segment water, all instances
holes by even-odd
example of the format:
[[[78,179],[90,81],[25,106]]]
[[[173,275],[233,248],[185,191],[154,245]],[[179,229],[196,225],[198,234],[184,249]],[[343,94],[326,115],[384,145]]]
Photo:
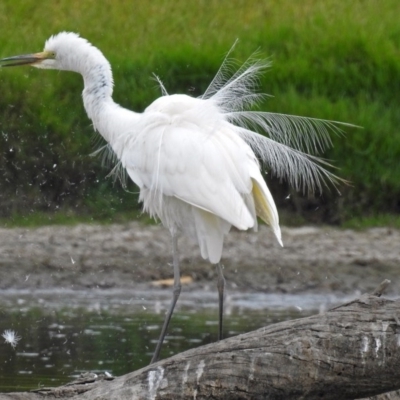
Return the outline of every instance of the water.
[[[35,291],[0,291],[0,333],[7,329],[13,329],[22,338],[14,349],[0,337],[0,392],[22,391],[49,386],[57,386],[69,382],[84,372],[108,372],[116,377],[148,365],[157,340],[171,293],[169,288],[137,291],[98,290],[78,291],[61,290]],[[324,310],[346,300],[329,295],[284,295],[257,293],[234,293],[226,297],[224,336],[228,337],[247,332],[275,322],[302,317]],[[215,291],[194,290],[182,292],[177,309],[172,319],[168,335],[160,357],[165,358],[188,349],[213,342],[217,337],[217,297]]]

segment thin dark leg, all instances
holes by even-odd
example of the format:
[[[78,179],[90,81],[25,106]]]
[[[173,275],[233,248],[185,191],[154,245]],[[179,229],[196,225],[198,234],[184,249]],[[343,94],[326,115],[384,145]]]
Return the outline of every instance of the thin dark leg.
[[[166,315],[163,326],[161,332],[154,354],[150,363],[151,364],[158,361],[159,356],[160,352],[169,324],[171,318],[177,301],[179,297],[181,291],[180,274],[178,254],[177,243],[177,236],[173,235],[172,239],[173,249],[173,260],[174,276],[173,297]]]
[[[225,279],[223,275],[223,271],[222,267],[220,263],[217,264],[218,278],[217,285],[219,297],[219,331],[218,340],[222,340],[223,322],[223,309],[224,295],[225,283]]]

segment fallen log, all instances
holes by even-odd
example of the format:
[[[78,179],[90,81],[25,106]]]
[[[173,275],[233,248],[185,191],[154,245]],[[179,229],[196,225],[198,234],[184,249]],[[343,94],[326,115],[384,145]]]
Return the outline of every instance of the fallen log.
[[[379,297],[389,282],[385,281],[370,295],[364,295],[353,301],[330,310],[320,315],[274,324],[258,330],[185,352],[112,380],[100,380],[90,377],[59,388],[39,389],[34,392],[3,394],[0,399],[9,400],[34,400],[46,398],[72,398],[77,400],[172,399],[247,399],[320,399],[331,400],[371,398],[375,400],[400,400],[400,300],[390,300]],[[376,395],[397,390],[383,395]]]

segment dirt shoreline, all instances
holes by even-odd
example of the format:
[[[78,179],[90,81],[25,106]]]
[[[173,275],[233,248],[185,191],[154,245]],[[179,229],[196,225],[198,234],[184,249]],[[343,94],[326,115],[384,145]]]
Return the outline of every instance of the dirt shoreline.
[[[342,230],[326,227],[281,228],[285,248],[280,248],[268,227],[261,226],[259,233],[232,232],[226,237],[223,258],[228,289],[290,293],[309,292],[324,292],[361,293],[371,291],[384,279],[392,280],[388,293],[396,295],[400,292],[399,268],[400,262],[400,231],[388,228],[376,228],[363,231]],[[133,288],[151,284],[155,280],[172,277],[170,236],[162,226],[146,226],[136,222],[118,225],[79,225],[71,227],[53,226],[30,229],[22,228],[0,229],[0,289],[15,289],[58,288],[73,289],[96,288]],[[201,258],[197,245],[183,237],[179,243],[182,265],[182,275],[191,276],[194,280],[190,285],[207,286],[216,284],[215,268]]]

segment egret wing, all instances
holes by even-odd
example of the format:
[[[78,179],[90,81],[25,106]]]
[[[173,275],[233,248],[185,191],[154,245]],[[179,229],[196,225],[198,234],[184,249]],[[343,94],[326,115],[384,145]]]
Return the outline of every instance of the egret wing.
[[[201,126],[188,120],[174,120],[156,112],[143,124],[143,128],[139,134],[132,135],[132,139],[128,141],[122,156],[122,162],[131,178],[141,187],[148,188],[154,195],[153,203],[155,209],[162,207],[163,196],[173,196],[185,202],[222,218],[240,229],[247,229],[253,226],[255,221],[243,199],[243,194],[251,193],[252,183],[249,173],[249,164],[257,164],[254,154],[248,145],[230,129],[230,124],[220,120],[216,126],[208,124]]]

